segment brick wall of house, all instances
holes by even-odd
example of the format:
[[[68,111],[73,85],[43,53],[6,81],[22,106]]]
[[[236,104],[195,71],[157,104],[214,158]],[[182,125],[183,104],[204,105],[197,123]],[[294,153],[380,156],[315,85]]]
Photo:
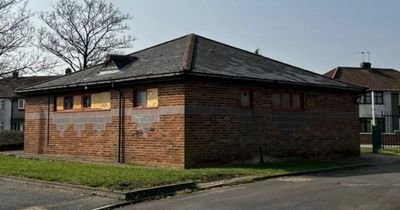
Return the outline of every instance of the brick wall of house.
[[[272,158],[281,158],[299,156],[315,158],[359,154],[359,134],[358,107],[355,101],[356,95],[351,93],[288,89],[242,85],[197,82],[189,82],[186,86],[186,104],[185,108],[186,118],[185,122],[186,132],[185,152],[186,166],[190,167],[204,164],[246,162],[259,162],[261,149],[265,160]],[[309,108],[305,103],[304,111],[295,112],[285,111],[276,111],[271,108],[272,92],[297,91],[306,95],[312,95],[317,96],[317,105]],[[240,109],[240,93],[242,89],[253,89],[253,109]]]
[[[356,95],[351,93],[290,89],[282,89],[271,87],[195,81],[183,83],[175,82],[141,86],[123,89],[123,143],[122,156],[125,162],[146,165],[158,165],[180,167],[193,167],[205,164],[241,162],[258,162],[261,148],[264,159],[299,156],[312,157],[326,157],[334,155],[359,155],[359,132],[358,109],[355,99]],[[39,153],[76,156],[105,161],[117,162],[119,94],[114,90],[111,95],[111,110],[79,112],[54,112],[54,96],[44,96],[26,97],[25,131],[25,151],[31,153]],[[305,104],[304,111],[294,112],[273,110],[271,106],[271,94],[278,91],[297,91],[309,95],[317,96],[317,106],[310,107]],[[154,88],[158,88],[159,108],[134,108],[134,90],[142,88]],[[240,91],[245,88],[253,89],[253,109],[240,109]],[[47,113],[50,100],[50,113]]]
[[[141,86],[123,89],[123,110],[125,117],[123,121],[123,143],[122,155],[125,162],[130,163],[150,165],[164,165],[178,167],[183,167],[184,146],[184,114],[184,92],[183,85],[175,84],[159,84],[150,86]],[[111,110],[97,111],[54,112],[54,96],[50,96],[50,126],[48,130],[48,96],[30,97],[26,99],[25,134],[25,151],[29,153],[40,153],[62,155],[69,155],[98,160],[117,162],[119,123],[119,94],[115,89],[111,94]],[[136,88],[151,88],[157,86],[159,97],[159,108],[133,108],[133,93]],[[49,130],[50,137],[46,138]]]

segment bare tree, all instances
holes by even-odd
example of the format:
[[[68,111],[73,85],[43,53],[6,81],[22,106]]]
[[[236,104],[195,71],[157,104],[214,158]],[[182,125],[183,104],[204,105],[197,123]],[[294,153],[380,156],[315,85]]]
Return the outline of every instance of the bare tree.
[[[30,45],[34,32],[34,28],[31,23],[30,20],[33,14],[27,9],[27,2],[22,0],[0,0],[0,72],[2,76],[14,71],[25,72],[29,70],[36,71],[40,69],[43,63],[40,61],[40,54],[34,53],[26,50]]]
[[[38,35],[40,47],[54,55],[59,59],[68,64],[73,71],[77,71],[87,67],[98,62],[104,58],[106,54],[118,50],[131,47],[134,40],[132,36],[122,34],[129,29],[125,22],[130,19],[129,14],[124,14],[111,3],[109,3],[104,0],[84,0],[82,5],[75,0],[59,0],[57,4],[53,7],[53,11],[43,12],[39,16],[47,26],[40,29]]]

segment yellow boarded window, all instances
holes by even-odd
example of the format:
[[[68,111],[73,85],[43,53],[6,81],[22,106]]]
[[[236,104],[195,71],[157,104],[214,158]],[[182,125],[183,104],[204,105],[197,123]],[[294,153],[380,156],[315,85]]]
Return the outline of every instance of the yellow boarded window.
[[[307,106],[311,107],[315,107],[317,104],[317,96],[315,95],[307,95],[306,100],[306,102]]]
[[[96,109],[109,109],[111,108],[110,99],[111,101],[111,96],[110,92],[103,92],[101,93],[92,94],[91,97],[91,108]]]
[[[63,97],[57,97],[56,100],[56,110],[59,111],[64,110],[64,102]]]
[[[81,96],[73,96],[73,109],[81,109]]]
[[[158,90],[157,88],[153,88],[151,89],[147,89],[147,107],[158,107]]]

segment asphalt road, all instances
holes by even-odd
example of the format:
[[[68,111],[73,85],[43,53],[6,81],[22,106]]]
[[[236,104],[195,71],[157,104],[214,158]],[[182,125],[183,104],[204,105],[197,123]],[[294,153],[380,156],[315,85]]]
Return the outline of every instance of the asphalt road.
[[[26,184],[18,181],[0,180],[0,209],[4,210],[22,209],[29,210],[62,209],[69,209],[73,210],[84,209],[90,209],[112,203],[119,202],[116,200],[85,194],[75,191],[70,191],[50,188],[34,185]]]
[[[338,172],[318,174],[311,176],[291,177],[281,178],[259,182],[215,189],[193,193],[181,196],[173,197],[127,206],[121,209],[140,209],[165,210],[169,209],[180,210],[215,209],[221,210],[266,209],[314,209],[319,210],[338,209],[342,210],[353,209],[400,209],[400,162],[390,164]]]

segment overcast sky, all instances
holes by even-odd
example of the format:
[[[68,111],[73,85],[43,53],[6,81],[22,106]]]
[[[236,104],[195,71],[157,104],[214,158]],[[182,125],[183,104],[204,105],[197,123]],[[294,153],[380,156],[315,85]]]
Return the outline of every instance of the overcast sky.
[[[132,52],[191,33],[195,33],[206,37],[250,51],[260,48],[263,55],[275,59],[319,73],[323,73],[337,66],[359,66],[361,59],[360,51],[371,51],[371,64],[375,67],[400,68],[400,1],[395,0],[265,0],[140,0],[111,0],[116,6],[133,17],[129,24],[131,28],[129,33],[135,37],[134,47],[126,52]],[[33,11],[49,10],[56,0],[30,0],[30,6]]]

